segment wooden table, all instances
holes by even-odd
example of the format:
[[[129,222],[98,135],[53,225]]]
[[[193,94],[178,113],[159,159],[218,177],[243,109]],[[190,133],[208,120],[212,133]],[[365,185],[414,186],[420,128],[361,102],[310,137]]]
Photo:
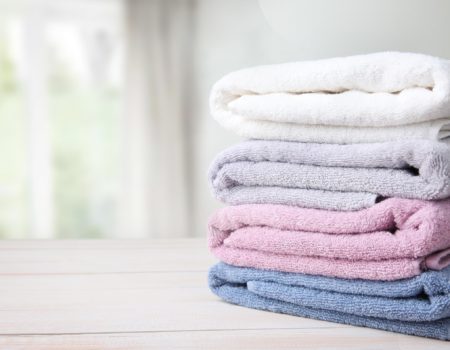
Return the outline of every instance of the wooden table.
[[[73,349],[128,349],[276,349],[414,349],[450,349],[450,343],[361,328],[248,309],[224,303],[208,291],[206,283],[206,271],[215,260],[208,254],[205,241],[197,239],[178,239],[172,240],[64,241],[0,241],[0,350],[31,349],[60,350]]]

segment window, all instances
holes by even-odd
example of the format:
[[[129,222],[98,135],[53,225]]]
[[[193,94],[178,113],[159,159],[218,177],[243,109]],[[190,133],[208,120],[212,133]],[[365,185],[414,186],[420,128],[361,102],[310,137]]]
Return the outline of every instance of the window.
[[[116,226],[121,174],[119,161],[121,153],[122,65],[124,48],[123,31],[123,3],[119,0],[11,1],[5,2],[0,1],[0,238],[26,238],[105,237],[113,235]]]

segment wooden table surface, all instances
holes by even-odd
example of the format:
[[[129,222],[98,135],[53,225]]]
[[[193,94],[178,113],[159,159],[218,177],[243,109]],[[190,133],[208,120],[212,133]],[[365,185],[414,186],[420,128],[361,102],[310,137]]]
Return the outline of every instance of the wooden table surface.
[[[215,260],[208,254],[205,241],[198,239],[178,239],[172,240],[62,241],[0,241],[0,350],[31,349],[60,350],[71,349],[128,349],[283,349],[422,349],[450,349],[449,343],[380,331],[254,310],[227,304],[221,301],[208,290],[206,283],[206,271]]]

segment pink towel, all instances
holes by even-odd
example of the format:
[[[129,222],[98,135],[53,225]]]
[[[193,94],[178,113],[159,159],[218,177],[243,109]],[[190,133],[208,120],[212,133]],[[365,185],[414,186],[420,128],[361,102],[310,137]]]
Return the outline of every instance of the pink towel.
[[[426,201],[392,198],[381,202],[367,209],[354,212],[342,212],[303,208],[280,205],[258,204],[230,206],[217,211],[209,221],[209,245],[212,252],[220,259],[229,264],[239,266],[349,278],[358,278],[376,280],[392,280],[412,277],[427,269],[439,270],[450,264],[450,199],[442,201]]]

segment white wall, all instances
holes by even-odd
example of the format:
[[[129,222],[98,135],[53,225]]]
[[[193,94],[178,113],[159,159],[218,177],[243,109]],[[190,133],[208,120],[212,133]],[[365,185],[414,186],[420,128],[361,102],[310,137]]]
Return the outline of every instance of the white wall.
[[[195,157],[194,172],[196,200],[194,223],[195,235],[200,236],[205,235],[207,218],[220,204],[211,197],[207,184],[206,171],[214,156],[221,150],[239,141],[238,137],[223,129],[209,116],[208,103],[209,90],[214,82],[228,72],[248,66],[263,64],[338,56],[389,50],[420,52],[443,57],[450,58],[450,0],[238,0],[198,0],[196,15],[196,34],[193,39],[194,51],[195,103],[193,103],[196,122],[193,128]]]

